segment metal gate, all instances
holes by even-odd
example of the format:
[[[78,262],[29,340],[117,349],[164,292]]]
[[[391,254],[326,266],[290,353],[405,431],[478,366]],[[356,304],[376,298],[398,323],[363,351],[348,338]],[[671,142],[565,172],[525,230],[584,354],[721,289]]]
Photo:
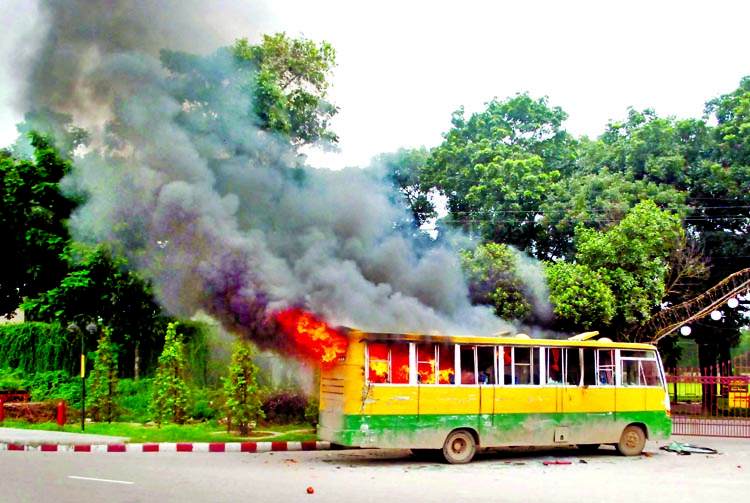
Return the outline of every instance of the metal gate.
[[[680,369],[667,375],[667,381],[670,398],[673,423],[673,435],[683,435],[738,437],[750,438],[750,395],[748,391],[750,375],[721,375],[720,369],[707,368],[702,371],[687,369]]]

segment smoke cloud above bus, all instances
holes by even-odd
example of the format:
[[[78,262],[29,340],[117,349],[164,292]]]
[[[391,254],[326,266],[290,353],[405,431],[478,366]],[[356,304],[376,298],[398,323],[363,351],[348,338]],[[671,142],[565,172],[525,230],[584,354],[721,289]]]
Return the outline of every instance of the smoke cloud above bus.
[[[187,105],[176,97],[158,57],[161,48],[208,53],[218,48],[217,26],[234,26],[222,17],[216,3],[197,0],[129,2],[119,1],[39,0],[41,38],[23,73],[19,103],[28,109],[46,107],[70,114],[93,134],[91,148],[76,159],[74,171],[62,184],[70,194],[86,194],[86,201],[70,219],[74,238],[86,242],[114,242],[141,274],[154,283],[161,304],[172,314],[188,317],[199,311],[210,312],[233,332],[252,336],[261,347],[286,352],[286,344],[263,331],[268,314],[297,306],[320,315],[330,324],[350,326],[370,331],[465,333],[488,334],[513,327],[494,316],[489,308],[471,306],[456,251],[447,246],[422,246],[392,224],[404,217],[404,209],[393,201],[393,189],[379,168],[334,170],[294,168],[294,154],[283,141],[247,122],[248,95],[237,94],[235,86],[217,86],[212,97],[224,124],[234,124],[230,131],[188,127],[176,119]],[[228,73],[233,60],[215,58],[217,77]],[[236,37],[257,37],[257,28],[250,23]]]

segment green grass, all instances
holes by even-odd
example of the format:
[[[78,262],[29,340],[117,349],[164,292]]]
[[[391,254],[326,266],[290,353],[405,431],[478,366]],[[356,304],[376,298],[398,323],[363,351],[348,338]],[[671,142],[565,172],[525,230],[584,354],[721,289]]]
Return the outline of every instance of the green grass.
[[[129,423],[87,423],[85,427],[85,433],[129,438],[129,443],[204,442],[231,442],[296,441],[316,441],[317,437],[313,428],[308,424],[277,426],[259,426],[247,436],[243,437],[233,433],[228,434],[225,427],[212,422],[187,425],[163,425],[160,429],[155,426]],[[67,424],[61,427],[54,423],[31,424],[20,421],[7,420],[0,423],[0,427],[81,433],[81,425]]]

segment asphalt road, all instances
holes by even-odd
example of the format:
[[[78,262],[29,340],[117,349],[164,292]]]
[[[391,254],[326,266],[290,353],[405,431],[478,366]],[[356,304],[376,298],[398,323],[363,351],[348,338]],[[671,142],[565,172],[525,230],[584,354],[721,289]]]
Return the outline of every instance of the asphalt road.
[[[1,471],[0,503],[56,501],[60,503],[115,502],[285,502],[314,501],[379,503],[445,501],[517,502],[541,501],[558,502],[617,501],[640,502],[744,501],[750,492],[750,440],[700,437],[674,437],[677,441],[715,448],[720,454],[682,456],[660,450],[660,444],[649,443],[646,456],[627,458],[616,456],[613,450],[603,450],[594,454],[583,454],[574,448],[530,451],[508,450],[478,455],[469,465],[449,465],[418,461],[407,450],[238,453],[94,453],[0,452]]]

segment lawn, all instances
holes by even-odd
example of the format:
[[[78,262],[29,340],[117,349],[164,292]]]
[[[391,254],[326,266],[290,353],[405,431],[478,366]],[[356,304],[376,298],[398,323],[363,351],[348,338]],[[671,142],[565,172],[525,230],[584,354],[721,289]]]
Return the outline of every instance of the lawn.
[[[129,438],[129,443],[211,442],[222,442],[305,441],[314,441],[318,439],[313,427],[307,424],[276,426],[260,426],[256,428],[247,436],[241,436],[235,431],[227,434],[227,428],[213,421],[186,425],[164,425],[160,428],[150,424],[124,423],[86,423],[84,433]],[[80,424],[67,424],[61,427],[54,422],[34,424],[18,421],[7,420],[0,423],[0,427],[57,431],[76,433],[82,433]]]

